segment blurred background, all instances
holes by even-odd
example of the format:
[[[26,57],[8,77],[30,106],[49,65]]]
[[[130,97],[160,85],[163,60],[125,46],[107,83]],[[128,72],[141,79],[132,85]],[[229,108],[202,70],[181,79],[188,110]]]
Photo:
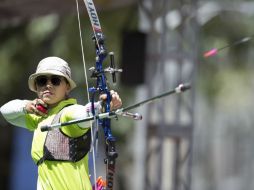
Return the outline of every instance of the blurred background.
[[[110,87],[118,91],[122,98],[124,107],[173,89],[181,83],[191,83],[192,89],[182,94],[174,94],[150,104],[141,107],[133,111],[143,115],[143,121],[135,121],[121,117],[113,121],[113,133],[117,139],[117,150],[119,154],[116,169],[115,189],[124,190],[228,190],[253,189],[254,161],[254,114],[253,110],[254,78],[254,48],[252,39],[254,32],[254,1],[250,0],[111,0],[94,0],[106,41],[107,51],[115,51],[116,65],[124,70],[118,77],[117,85]],[[87,98],[79,35],[76,5],[75,0],[0,0],[0,105],[13,99],[34,99],[36,95],[28,90],[27,80],[30,74],[34,72],[39,61],[46,56],[58,56],[69,62],[73,77],[79,86],[71,94],[82,104],[87,104]],[[37,169],[30,156],[32,133],[10,125],[0,115],[0,190],[36,190]],[[95,50],[91,39],[92,33],[91,26],[83,1],[78,1],[81,21],[82,37],[87,68],[94,66]],[[99,140],[100,146],[96,162],[98,173],[105,174],[103,141],[103,137]],[[204,52],[214,48],[220,51],[213,56],[203,57]],[[89,86],[94,86],[94,81],[89,78]],[[112,80],[108,75],[109,84]]]

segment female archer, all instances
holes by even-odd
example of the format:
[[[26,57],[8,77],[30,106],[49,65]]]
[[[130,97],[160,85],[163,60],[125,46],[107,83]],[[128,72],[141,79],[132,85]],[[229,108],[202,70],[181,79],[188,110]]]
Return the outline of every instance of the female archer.
[[[34,133],[31,151],[32,158],[38,166],[38,173],[37,190],[90,190],[92,189],[89,177],[88,164],[88,153],[91,141],[90,127],[90,123],[82,123],[74,124],[50,131],[46,132],[41,132],[40,127],[46,125],[78,119],[85,118],[92,115],[92,107],[89,103],[85,106],[77,104],[76,99],[70,98],[69,92],[77,86],[71,77],[71,71],[67,62],[60,58],[56,57],[47,57],[39,62],[36,72],[29,77],[28,82],[29,89],[37,94],[38,98],[34,100],[13,100],[7,103],[0,108],[1,113],[8,122],[14,125],[28,129]],[[116,92],[111,91],[111,110],[119,108],[122,104],[120,97]],[[95,112],[99,114],[101,107],[101,101],[94,103]],[[101,94],[100,98],[102,101],[107,97]]]

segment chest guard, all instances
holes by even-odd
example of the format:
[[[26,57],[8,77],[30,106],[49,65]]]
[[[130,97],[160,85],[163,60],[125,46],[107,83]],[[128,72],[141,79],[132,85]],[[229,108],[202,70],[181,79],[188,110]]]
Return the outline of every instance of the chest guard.
[[[79,137],[70,137],[64,134],[61,130],[62,129],[54,129],[56,130],[49,131],[48,130],[47,135],[45,140],[43,152],[43,156],[37,163],[37,165],[40,165],[44,160],[57,161],[67,161],[76,162],[80,160],[88,153],[90,149],[91,137],[90,129],[83,135]],[[54,124],[60,121],[60,116],[61,118],[62,111],[60,111],[55,117],[52,122],[52,124]]]

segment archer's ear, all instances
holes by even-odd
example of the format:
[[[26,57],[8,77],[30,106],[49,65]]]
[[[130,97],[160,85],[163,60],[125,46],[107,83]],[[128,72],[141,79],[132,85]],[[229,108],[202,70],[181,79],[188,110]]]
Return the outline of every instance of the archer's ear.
[[[66,83],[66,90],[67,94],[69,94],[71,90],[71,87],[69,83]]]

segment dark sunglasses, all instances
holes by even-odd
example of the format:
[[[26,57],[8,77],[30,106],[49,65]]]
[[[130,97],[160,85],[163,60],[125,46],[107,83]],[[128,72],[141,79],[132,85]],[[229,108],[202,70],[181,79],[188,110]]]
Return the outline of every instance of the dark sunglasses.
[[[51,83],[51,84],[55,86],[59,86],[62,80],[62,77],[54,75],[50,76],[38,76],[35,80],[36,85],[40,87],[42,87],[46,85],[49,79]]]

